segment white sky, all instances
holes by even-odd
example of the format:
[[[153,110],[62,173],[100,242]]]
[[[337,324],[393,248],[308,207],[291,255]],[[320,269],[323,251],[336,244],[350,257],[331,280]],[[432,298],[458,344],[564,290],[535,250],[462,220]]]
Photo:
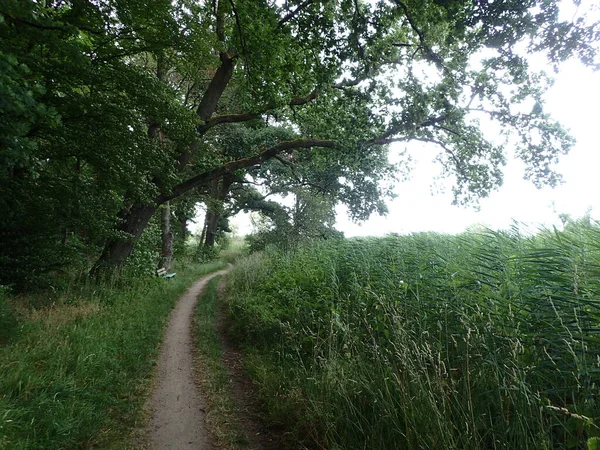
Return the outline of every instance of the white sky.
[[[413,159],[413,169],[409,180],[395,186],[397,198],[388,203],[389,213],[386,217],[374,216],[361,224],[352,223],[347,217],[343,206],[338,208],[336,228],[344,232],[347,237],[397,233],[402,234],[421,231],[433,231],[445,233],[458,233],[474,225],[481,225],[494,229],[506,229],[515,221],[526,223],[535,227],[560,225],[559,214],[568,214],[577,219],[590,211],[593,218],[600,219],[600,72],[595,72],[573,61],[564,64],[555,76],[556,82],[546,96],[546,110],[568,128],[577,141],[570,153],[562,158],[558,167],[564,178],[564,183],[556,188],[536,189],[531,182],[523,180],[523,168],[518,161],[509,161],[505,169],[504,183],[500,190],[481,200],[479,212],[467,207],[453,206],[450,184],[444,193],[432,187],[442,167],[432,161],[435,153],[420,144],[411,144],[407,147]],[[231,221],[239,234],[249,234],[252,230],[248,216],[241,214]],[[389,155],[392,161],[405,148],[404,144],[393,144]],[[435,183],[444,186],[443,180]]]

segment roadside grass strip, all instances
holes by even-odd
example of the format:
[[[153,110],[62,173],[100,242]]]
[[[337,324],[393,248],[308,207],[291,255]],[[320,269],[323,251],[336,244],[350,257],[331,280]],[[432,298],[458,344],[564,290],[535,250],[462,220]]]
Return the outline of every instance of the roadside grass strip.
[[[247,448],[247,441],[242,432],[236,413],[236,407],[229,386],[229,376],[227,368],[223,361],[223,350],[216,326],[218,291],[221,276],[217,276],[208,282],[199,301],[195,316],[194,327],[199,373],[199,384],[207,405],[206,418],[208,428],[217,442],[219,449],[226,450],[242,449]]]
[[[24,298],[12,299],[20,311],[20,329],[16,337],[0,348],[0,449],[128,448],[132,433],[143,421],[143,406],[150,387],[158,350],[169,314],[177,300],[190,285],[202,275],[224,268],[221,262],[201,265],[189,265],[172,280],[156,278],[133,278],[116,285],[100,285],[72,286],[44,301],[44,306],[35,308],[30,305],[40,304],[39,300]]]

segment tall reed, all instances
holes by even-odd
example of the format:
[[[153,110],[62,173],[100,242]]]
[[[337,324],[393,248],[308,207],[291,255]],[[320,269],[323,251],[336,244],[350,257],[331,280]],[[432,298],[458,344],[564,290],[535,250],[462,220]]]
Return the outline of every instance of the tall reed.
[[[485,232],[448,236],[431,233],[318,243],[289,254],[255,255],[250,263],[240,263],[230,276],[229,293],[230,309],[238,336],[246,342],[254,375],[276,418],[296,424],[298,434],[325,448],[364,449],[416,448],[471,449],[586,448],[587,439],[600,434],[599,382],[600,378],[600,226],[582,222],[568,224],[564,231],[544,230],[534,235],[522,233],[517,227],[505,232]]]

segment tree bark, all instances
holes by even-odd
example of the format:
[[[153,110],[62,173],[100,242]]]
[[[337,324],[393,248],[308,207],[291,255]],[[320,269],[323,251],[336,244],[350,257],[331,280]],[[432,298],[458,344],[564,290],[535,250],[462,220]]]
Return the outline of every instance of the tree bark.
[[[234,60],[228,53],[221,53],[220,55],[221,63],[205,92],[199,105],[197,111],[197,113],[201,120],[206,122],[216,110],[219,100],[223,92],[227,86],[231,78],[235,64]]]
[[[185,243],[188,233],[187,226],[188,218],[183,214],[182,214],[179,219],[180,230],[181,238],[182,242]]]
[[[121,220],[121,224],[117,229],[121,234],[125,234],[128,238],[120,237],[115,237],[108,241],[100,257],[93,267],[90,273],[98,278],[106,275],[110,277],[116,272],[118,273],[123,262],[131,253],[140,236],[158,207],[157,205],[135,205],[130,208],[122,210],[120,214]]]
[[[210,248],[214,246],[215,240],[215,235],[218,222],[217,212],[218,208],[219,188],[220,179],[216,179],[211,182],[209,193],[209,199],[206,204],[207,207],[206,212],[202,239],[200,245],[206,248]]]
[[[171,266],[173,255],[173,234],[171,230],[170,217],[171,211],[170,206],[170,202],[167,201],[162,207],[161,222],[161,230],[162,248],[161,259],[157,268],[163,268],[169,271]]]
[[[207,211],[205,221],[205,227],[206,231],[205,235],[205,239],[203,243],[204,247],[210,248],[214,247],[216,239],[216,234],[218,230],[218,225],[223,213],[223,206],[229,192],[229,190],[234,181],[234,177],[230,174],[226,174],[219,180],[214,180],[210,192],[211,198],[207,204]]]
[[[218,226],[218,222],[220,217],[216,211],[212,211],[209,213],[207,213],[206,222],[206,232],[205,236],[204,247],[209,248],[213,248],[216,240],[216,234]]]

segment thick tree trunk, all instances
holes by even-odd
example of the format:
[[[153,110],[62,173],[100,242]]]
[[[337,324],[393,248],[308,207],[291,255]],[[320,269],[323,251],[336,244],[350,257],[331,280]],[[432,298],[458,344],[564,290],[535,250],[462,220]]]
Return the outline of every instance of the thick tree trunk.
[[[185,242],[188,234],[187,225],[188,220],[186,216],[182,214],[179,219],[180,225],[180,229],[181,239],[184,244]]]
[[[216,234],[220,217],[220,215],[216,212],[212,211],[209,213],[207,213],[206,222],[206,232],[205,237],[204,246],[210,248],[214,247]]]
[[[223,176],[220,180],[214,180],[212,183],[210,193],[211,198],[207,204],[207,211],[205,221],[205,227],[206,231],[203,246],[209,248],[214,247],[219,222],[223,214],[223,205],[234,179],[230,174],[228,174]]]
[[[161,223],[162,250],[161,257],[158,268],[163,268],[169,271],[171,266],[173,255],[173,234],[171,230],[170,217],[171,211],[169,202],[164,202],[166,203],[162,206]]]
[[[158,207],[155,205],[144,205],[142,206],[133,206],[127,211],[122,211],[120,215],[122,222],[117,231],[127,234],[128,238],[112,238],[106,245],[102,254],[91,270],[91,274],[97,277],[103,277],[105,273],[110,277],[114,271],[118,271],[123,262],[131,253],[140,236]]]
[[[216,220],[215,218],[218,206],[217,204],[219,196],[219,188],[220,180],[216,179],[211,182],[209,192],[209,199],[206,205],[207,208],[204,223],[203,234],[200,243],[203,247],[210,248],[214,246],[215,240],[216,225],[218,222],[218,217]]]

